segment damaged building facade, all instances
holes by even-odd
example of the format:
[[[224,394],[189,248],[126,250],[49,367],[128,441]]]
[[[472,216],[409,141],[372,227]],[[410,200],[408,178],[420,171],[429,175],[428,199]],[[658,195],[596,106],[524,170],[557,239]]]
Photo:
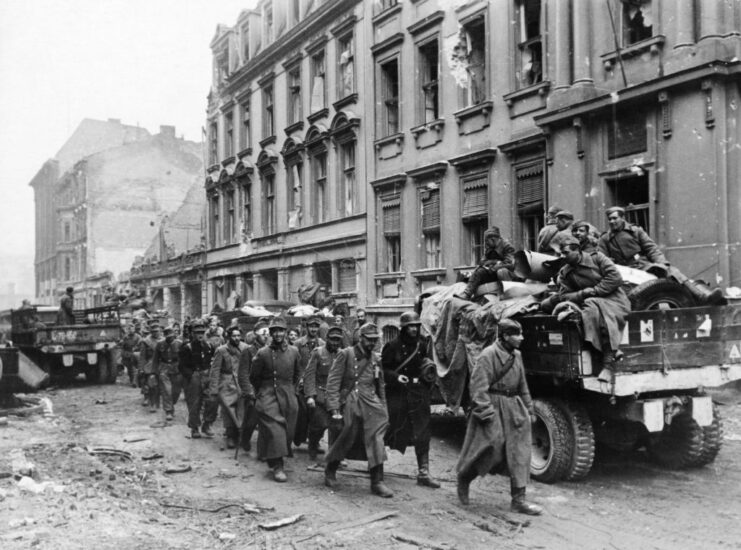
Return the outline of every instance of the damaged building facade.
[[[159,134],[151,135],[146,129],[122,124],[117,120],[100,121],[84,119],[56,156],[45,163],[30,184],[34,188],[36,208],[36,297],[38,303],[55,304],[68,285],[75,289],[75,307],[80,308],[102,305],[106,287],[117,284],[120,274],[128,272],[135,257],[143,254],[156,232],[160,219],[178,208],[189,187],[202,178],[203,171],[201,145],[177,138],[173,126],[161,126]]]
[[[548,205],[557,204],[604,230],[606,207],[624,205],[630,220],[645,227],[671,260],[690,276],[723,286],[741,285],[737,254],[741,202],[737,185],[739,162],[738,116],[741,33],[741,4],[734,2],[542,0],[384,0],[372,2],[261,2],[256,11],[243,13],[235,28],[220,28],[214,40],[214,88],[209,100],[208,243],[209,306],[220,301],[235,287],[245,297],[295,299],[297,284],[323,280],[335,290],[345,289],[344,266],[355,266],[357,289],[350,303],[362,306],[391,333],[400,312],[411,309],[415,295],[431,286],[451,283],[475,265],[482,252],[484,229],[496,224],[516,248],[533,249]],[[346,169],[353,174],[357,193],[350,208],[344,194]],[[354,87],[343,92],[347,59],[352,59]],[[343,144],[348,138],[357,145],[351,166]],[[351,36],[350,56],[342,36]]]
[[[354,0],[277,2],[260,1],[256,9],[243,11],[233,26],[219,26],[211,44],[214,58],[213,84],[208,98],[206,191],[208,218],[206,240],[207,301],[209,308],[231,306],[236,295],[242,300],[286,300],[297,302],[300,289],[324,288],[337,302],[352,306],[366,302],[363,282],[366,277],[366,209],[364,152],[366,148],[364,104],[372,100],[368,87],[362,84],[372,77],[364,64],[356,62],[356,52],[365,52],[364,3]]]

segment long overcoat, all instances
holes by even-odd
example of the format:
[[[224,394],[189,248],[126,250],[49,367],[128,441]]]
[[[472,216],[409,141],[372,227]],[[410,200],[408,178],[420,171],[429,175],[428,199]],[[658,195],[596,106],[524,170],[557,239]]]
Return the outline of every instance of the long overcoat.
[[[526,380],[521,355],[518,350],[509,351],[498,341],[483,350],[472,371],[469,386],[469,390],[473,407],[469,418],[465,437],[457,465],[457,472],[474,470],[479,475],[508,471],[514,487],[525,487],[528,483],[531,453],[531,429],[530,416],[535,413]]]
[[[382,350],[382,363],[384,374],[387,405],[389,417],[389,427],[386,433],[385,442],[387,446],[403,453],[407,447],[413,445],[418,452],[428,452],[430,441],[430,406],[432,383],[424,380],[422,371],[426,358],[428,346],[427,341],[421,338],[413,339],[406,338],[403,333],[399,337],[387,343]],[[405,375],[410,379],[406,385],[398,381],[399,375]]]
[[[327,396],[326,392],[328,376],[333,363],[340,350],[331,353],[325,345],[313,350],[304,374],[304,381],[303,392],[305,398],[313,398],[316,403],[316,407],[310,415],[308,429],[309,433],[323,433],[329,426],[329,416],[327,406]]]
[[[237,380],[240,355],[247,346],[241,341],[237,347],[230,343],[224,344],[217,348],[211,363],[209,375],[209,393],[218,395],[219,401],[222,405],[222,414],[227,411],[232,421],[225,420],[225,425],[239,425],[241,421],[237,414],[237,407],[241,392]]]
[[[384,463],[386,457],[384,443],[384,438],[388,425],[388,415],[386,407],[383,374],[378,355],[373,352],[368,355],[358,345],[340,350],[329,372],[327,384],[327,410],[342,410],[343,426],[330,448],[326,457],[327,462],[341,461],[346,458],[356,460],[367,460],[370,468]]]
[[[297,340],[295,345],[299,352],[301,371],[298,384],[296,388],[298,396],[298,408],[297,422],[293,442],[297,446],[303,444],[307,438],[309,426],[313,412],[308,409],[302,394],[303,392],[302,387],[304,383],[306,369],[313,351],[318,348],[325,345],[325,341],[320,337],[310,338],[306,335]]]
[[[284,342],[278,344],[274,342],[269,346],[261,348],[252,360],[250,379],[256,395],[255,407],[258,417],[258,436],[257,447],[258,459],[276,459],[291,455],[290,446],[295,432],[298,410],[298,403],[296,389],[301,372],[299,353],[295,347]]]
[[[567,264],[562,267],[558,276],[559,294],[563,296],[592,287],[596,293],[595,297],[570,299],[583,307],[582,316],[585,340],[589,342],[599,351],[603,350],[601,333],[603,328],[607,334],[611,351],[617,350],[621,341],[626,319],[630,311],[630,302],[622,288],[622,278],[614,263],[601,252],[595,251],[589,253],[583,252],[577,265],[571,266]]]
[[[606,255],[616,264],[644,269],[652,264],[667,264],[667,260],[657,245],[650,237],[642,227],[626,223],[620,231],[609,231],[602,234],[598,242],[599,251]]]

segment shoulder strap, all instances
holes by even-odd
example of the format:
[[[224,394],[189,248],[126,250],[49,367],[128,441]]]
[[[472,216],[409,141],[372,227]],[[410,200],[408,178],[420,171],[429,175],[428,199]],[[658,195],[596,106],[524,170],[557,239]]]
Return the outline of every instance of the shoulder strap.
[[[513,353],[508,361],[504,365],[502,372],[492,381],[489,387],[490,390],[511,370],[514,365],[515,361],[515,354]]]
[[[419,341],[418,341],[412,354],[403,361],[401,365],[394,370],[394,373],[399,373],[401,369],[407,365],[417,354],[419,350]]]

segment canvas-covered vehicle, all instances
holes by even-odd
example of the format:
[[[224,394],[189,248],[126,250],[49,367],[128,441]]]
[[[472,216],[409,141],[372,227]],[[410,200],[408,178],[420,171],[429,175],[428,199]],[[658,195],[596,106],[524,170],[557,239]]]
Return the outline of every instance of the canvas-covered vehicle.
[[[481,305],[455,298],[455,287],[440,288],[422,302],[422,321],[432,337],[442,399],[450,410],[466,406],[468,375],[481,349],[495,340],[497,321],[504,317],[514,317],[522,324],[524,339],[521,350],[537,418],[533,428],[532,477],[545,482],[583,478],[590,472],[594,458],[596,441],[608,448],[623,450],[644,447],[657,462],[672,468],[698,467],[713,462],[722,444],[720,412],[706,391],[741,378],[741,305],[644,310],[630,312],[621,345],[624,358],[607,369],[584,341],[578,319],[556,317],[534,312],[537,301],[531,296],[492,301]]]
[[[75,311],[75,324],[61,325],[57,324],[57,308],[48,306],[39,306],[11,311],[11,337],[14,345],[29,359],[50,375],[71,379],[82,373],[90,382],[114,383],[117,377],[117,368],[115,362],[115,355],[121,336],[121,325],[117,306],[113,305]]]

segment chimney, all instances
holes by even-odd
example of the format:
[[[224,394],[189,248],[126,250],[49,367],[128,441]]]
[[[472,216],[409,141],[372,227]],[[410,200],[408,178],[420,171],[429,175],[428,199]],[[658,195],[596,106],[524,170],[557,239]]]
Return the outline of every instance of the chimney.
[[[175,133],[176,129],[175,126],[169,125],[160,125],[160,134],[175,139]]]

